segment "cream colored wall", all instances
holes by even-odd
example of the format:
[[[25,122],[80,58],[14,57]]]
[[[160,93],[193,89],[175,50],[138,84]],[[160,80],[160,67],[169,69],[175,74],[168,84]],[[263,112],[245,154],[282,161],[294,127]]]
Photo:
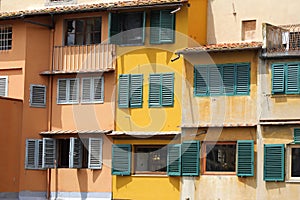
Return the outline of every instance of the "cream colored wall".
[[[278,0],[267,0],[263,1],[257,0],[232,0],[228,1],[210,0],[208,2],[207,41],[210,44],[229,42],[236,42],[241,41],[242,20],[256,20],[256,26],[255,41],[262,41],[262,23],[267,22],[275,25],[294,24],[299,24],[300,22],[299,18],[298,18],[300,2],[299,1],[291,0],[284,1]]]

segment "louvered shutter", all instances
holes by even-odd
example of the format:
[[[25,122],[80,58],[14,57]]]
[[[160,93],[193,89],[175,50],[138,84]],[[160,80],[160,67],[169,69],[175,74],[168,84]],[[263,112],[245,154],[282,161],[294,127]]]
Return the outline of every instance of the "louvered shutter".
[[[81,168],[82,166],[82,144],[80,139],[79,138],[75,138],[71,137],[70,140],[70,152],[69,161],[69,168]]]
[[[182,154],[181,163],[182,161],[182,176],[198,176],[199,174],[199,157],[200,145],[199,141],[184,141],[182,144],[181,148]]]
[[[7,96],[8,84],[8,77],[0,76],[0,96],[5,96],[3,97]]]
[[[254,144],[253,140],[238,140],[237,143],[237,176],[254,176]]]
[[[102,78],[94,78],[93,81],[93,89],[94,87],[93,100],[95,102],[103,102],[104,100],[104,77],[100,77]]]
[[[194,94],[197,96],[204,96],[208,95],[208,85],[209,81],[208,76],[208,67],[206,66],[195,66],[194,71]]]
[[[168,145],[168,149],[167,166],[167,174],[170,176],[180,176],[181,174],[181,145],[179,144],[171,144],[173,145]]]
[[[82,78],[82,82],[81,91],[82,89],[81,96],[81,101],[84,102],[92,102],[92,79],[90,78]]]
[[[299,93],[299,65],[297,64],[291,64],[287,66],[286,75],[286,93],[289,94],[295,94]]]
[[[89,138],[89,155],[88,164],[88,168],[93,169],[101,169],[102,167],[102,139],[100,138]]]
[[[57,103],[66,103],[67,101],[67,80],[65,79],[58,79],[58,84],[57,88],[58,86],[57,93]]]
[[[300,144],[300,128],[295,128],[294,131],[294,143],[296,144]]]
[[[285,72],[285,66],[282,64],[278,64],[280,65],[273,65],[272,68],[272,93],[280,93],[284,92],[284,84],[285,78],[284,80]]]
[[[247,95],[249,94],[250,86],[250,68],[248,64],[244,65],[237,65],[236,70],[236,94],[239,95]]]
[[[164,106],[173,106],[174,98],[174,75],[173,73],[171,74],[162,74],[162,78],[161,95],[161,105]]]
[[[113,144],[115,145],[112,145],[112,174],[115,175],[130,175],[131,169],[131,145],[127,144],[123,144],[117,145]]]
[[[118,100],[119,108],[128,108],[129,104],[129,99],[130,81],[130,75],[126,74],[123,74],[119,76],[119,98]]]
[[[160,42],[160,11],[151,11],[150,22],[150,44],[159,44]]]
[[[79,92],[79,83],[78,79],[69,79],[69,102],[72,103],[78,103],[79,97],[78,90]]]
[[[120,35],[117,35],[120,33],[121,29],[119,19],[121,16],[121,14],[117,13],[109,13],[109,42],[112,44],[120,44]]]
[[[223,66],[223,93],[229,95],[234,95],[235,85],[235,67],[232,65],[228,65]]]
[[[284,144],[265,144],[264,147],[264,180],[267,181],[284,181]]]
[[[130,81],[130,107],[133,107],[138,108],[142,107],[143,97],[143,75],[141,74],[131,74]]]
[[[43,155],[42,168],[53,168],[55,167],[56,153],[56,140],[52,138],[43,138]]]
[[[174,41],[174,24],[175,14],[171,14],[170,11],[171,10],[163,10],[161,11],[160,12],[160,25],[161,29],[160,34],[160,43],[173,43]]]
[[[35,169],[37,164],[36,161],[36,140],[32,139],[26,139],[26,146],[25,163],[25,168],[28,169]]]
[[[31,85],[30,88],[30,106],[35,107],[45,107],[46,105],[46,86],[42,85]]]
[[[222,94],[222,71],[221,67],[210,66],[209,69],[209,89],[210,95],[218,95]]]
[[[159,74],[150,74],[149,81],[149,107],[161,106],[161,75]]]
[[[37,167],[38,169],[42,169],[43,155],[43,140],[37,140],[38,145],[38,149],[37,156],[38,160],[37,164],[38,163]]]

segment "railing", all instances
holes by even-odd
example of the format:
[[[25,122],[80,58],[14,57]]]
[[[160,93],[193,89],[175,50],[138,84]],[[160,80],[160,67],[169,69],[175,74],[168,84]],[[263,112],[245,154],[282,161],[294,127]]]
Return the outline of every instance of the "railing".
[[[66,72],[64,73],[73,72],[84,72],[105,71],[114,70],[115,68],[116,62],[115,58],[116,54],[116,50],[115,45],[109,44],[96,44],[92,45],[70,46],[55,46],[53,54],[53,72]]]

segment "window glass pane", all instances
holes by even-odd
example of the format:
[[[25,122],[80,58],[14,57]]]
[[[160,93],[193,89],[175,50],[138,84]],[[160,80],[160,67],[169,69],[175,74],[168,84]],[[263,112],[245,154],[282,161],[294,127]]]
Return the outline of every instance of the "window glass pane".
[[[207,152],[206,161],[206,171],[223,172],[235,172],[236,146],[235,144],[215,144],[217,145],[211,144],[206,144],[206,154]]]
[[[143,39],[143,13],[126,13],[122,18],[122,28],[123,34],[122,32],[123,39],[123,43],[126,44],[138,44],[142,43]],[[128,31],[128,30],[132,30],[133,31]]]
[[[74,45],[75,43],[75,22],[74,20],[70,20],[68,21],[67,22],[67,33],[66,44],[69,45]]]
[[[300,148],[292,148],[292,177],[300,177],[300,161],[299,163],[300,159]]]

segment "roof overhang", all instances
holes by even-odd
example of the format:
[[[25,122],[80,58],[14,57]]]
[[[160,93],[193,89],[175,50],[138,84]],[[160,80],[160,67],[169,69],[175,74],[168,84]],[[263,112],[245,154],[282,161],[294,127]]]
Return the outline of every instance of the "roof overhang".
[[[108,134],[112,132],[112,130],[54,130],[52,131],[44,131],[40,132],[40,135],[68,135],[85,134]]]
[[[161,136],[176,136],[181,134],[181,132],[177,131],[153,131],[149,132],[137,131],[113,131],[113,132],[106,135],[111,136],[130,136],[135,137],[135,136],[140,137],[144,137]]]

